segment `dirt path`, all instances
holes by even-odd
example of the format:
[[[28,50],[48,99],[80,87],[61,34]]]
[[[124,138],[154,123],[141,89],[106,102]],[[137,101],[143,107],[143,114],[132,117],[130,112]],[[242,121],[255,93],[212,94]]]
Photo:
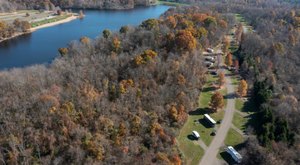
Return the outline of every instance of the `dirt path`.
[[[221,164],[218,162],[221,162],[217,159],[217,155],[220,147],[224,146],[224,141],[231,126],[234,113],[235,105],[235,99],[234,97],[230,97],[229,99],[228,97],[227,104],[225,110],[225,114],[223,119],[221,125],[217,131],[216,135],[210,145],[207,149],[205,153],[200,162],[200,165],[210,165]],[[233,84],[231,83],[231,79],[230,77],[226,77],[226,82],[227,94],[230,96],[235,92]]]

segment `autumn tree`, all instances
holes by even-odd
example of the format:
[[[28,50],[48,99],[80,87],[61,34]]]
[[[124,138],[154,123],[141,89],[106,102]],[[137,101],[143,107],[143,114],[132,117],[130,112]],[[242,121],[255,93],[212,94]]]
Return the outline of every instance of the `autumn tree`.
[[[181,50],[185,50],[190,51],[196,48],[197,41],[196,40],[190,31],[186,30],[180,30],[176,35],[175,40],[177,47]]]
[[[119,52],[121,46],[121,42],[118,37],[114,37],[112,45],[113,45],[113,51],[118,52]]]
[[[222,51],[225,53],[227,53],[230,46],[230,38],[226,36],[223,38],[223,42]]]
[[[246,96],[247,95],[248,85],[246,81],[245,80],[241,80],[238,86],[237,93],[240,97]]]
[[[170,116],[173,121],[178,121],[178,112],[175,106],[172,106],[169,110],[169,112]]]
[[[224,100],[223,96],[220,92],[216,92],[216,94],[215,92],[211,98],[210,105],[212,109],[213,112],[217,112],[219,108],[220,109],[224,107]]]
[[[167,17],[167,19],[165,21],[168,27],[172,29],[174,29],[176,27],[177,23],[177,22],[174,16],[171,16]]]
[[[87,37],[81,37],[80,40],[81,43],[86,45],[90,43],[90,39]]]
[[[61,56],[64,56],[68,54],[68,48],[59,48],[58,50]]]
[[[225,64],[228,66],[232,66],[233,62],[232,61],[232,54],[230,53],[228,53],[225,60]]]
[[[141,25],[140,26],[148,30],[150,30],[156,28],[157,28],[159,23],[158,24],[158,20],[154,19],[150,19],[143,21]]]
[[[122,26],[119,31],[121,31],[119,32],[125,34],[129,31],[129,27],[127,26]]]
[[[103,33],[103,37],[107,39],[111,34],[111,31],[107,29],[105,29],[104,31],[103,29],[102,35]]]
[[[204,20],[204,24],[206,27],[215,26],[217,25],[217,22],[215,18],[213,17],[209,16]]]
[[[208,31],[203,27],[201,27],[197,29],[197,36],[200,40],[202,37],[207,37],[208,33]]]
[[[220,88],[225,84],[225,76],[224,72],[220,72],[218,76],[218,84]]]
[[[31,27],[31,24],[27,21],[21,21],[21,28],[22,32],[28,32]]]

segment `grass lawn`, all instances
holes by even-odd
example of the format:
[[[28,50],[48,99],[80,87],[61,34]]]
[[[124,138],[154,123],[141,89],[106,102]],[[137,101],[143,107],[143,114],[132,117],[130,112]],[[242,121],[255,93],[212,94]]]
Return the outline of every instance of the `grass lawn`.
[[[31,27],[35,27],[50,23],[59,21],[67,18],[71,16],[72,15],[61,15],[63,16],[58,16],[54,18],[44,20],[36,22],[31,23]]]
[[[225,144],[225,145],[229,146],[233,146],[233,147],[244,142],[244,140],[243,136],[234,130],[235,129],[230,128],[230,130],[229,130],[226,138],[224,142]]]
[[[239,111],[242,111],[244,106],[244,101],[241,99],[236,99],[235,104],[235,109]]]
[[[233,126],[234,125],[242,131],[245,131],[246,127],[246,123],[248,122],[248,118],[246,117],[244,117],[237,113],[235,113],[233,119],[232,124],[233,122]]]
[[[192,130],[197,130],[200,134],[200,127],[197,127],[201,124],[197,124],[193,122],[193,118],[189,116],[188,120],[184,126],[181,130],[180,134],[177,138],[180,150],[183,154],[186,162],[186,164],[198,164],[200,160],[204,154],[204,150],[197,144],[194,143],[196,142],[190,139],[190,138]]]
[[[204,153],[204,151],[192,138],[191,134],[193,130],[197,131],[200,135],[200,138],[208,147],[211,142],[214,136],[210,135],[215,128],[210,127],[209,123],[203,119],[204,114],[209,112],[209,104],[211,97],[216,90],[211,85],[217,80],[217,76],[207,75],[207,82],[203,89],[199,98],[199,108],[196,110],[189,113],[189,116],[187,121],[183,127],[177,139],[180,150],[184,156],[187,164],[198,164]],[[220,110],[219,112],[211,114],[209,115],[217,122],[222,119],[224,115],[224,111]],[[226,93],[227,91],[225,88],[220,90],[221,93]]]
[[[188,6],[190,5],[186,3],[172,2],[160,0],[156,2],[158,3],[157,4],[165,5],[172,6],[177,6],[175,7],[180,6]]]

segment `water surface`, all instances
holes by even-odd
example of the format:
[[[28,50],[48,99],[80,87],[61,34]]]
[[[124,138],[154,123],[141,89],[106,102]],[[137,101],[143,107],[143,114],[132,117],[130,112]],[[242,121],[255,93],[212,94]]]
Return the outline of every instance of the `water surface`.
[[[70,22],[38,30],[30,34],[23,35],[19,37],[0,43],[0,70],[18,67],[22,67],[37,64],[50,63],[58,54],[58,48],[66,46],[71,40],[78,40],[81,36],[86,36],[90,38],[95,38],[101,34],[104,29],[109,29],[113,31],[119,30],[121,26],[128,25],[135,26],[140,24],[143,20],[151,18],[157,18],[171,7],[163,5],[157,5],[159,6],[144,7],[140,7],[130,10],[89,10],[85,11],[86,17],[82,20],[78,19]]]

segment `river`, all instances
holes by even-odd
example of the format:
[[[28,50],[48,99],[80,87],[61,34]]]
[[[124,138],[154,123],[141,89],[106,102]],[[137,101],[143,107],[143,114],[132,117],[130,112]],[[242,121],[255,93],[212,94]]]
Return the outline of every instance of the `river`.
[[[135,26],[140,24],[144,20],[151,18],[157,18],[171,7],[163,5],[156,5],[158,6],[144,7],[140,7],[130,10],[87,10],[84,12],[86,16],[82,21],[78,19],[70,22],[46,28],[40,29],[30,34],[26,34],[0,43],[0,70],[11,69],[11,68],[28,66],[36,64],[46,64],[51,62],[54,58],[58,56],[58,48],[65,47],[73,40],[79,40],[80,37],[85,36],[93,39],[101,35],[104,29],[108,29],[112,31],[118,31],[122,26],[126,25]]]

